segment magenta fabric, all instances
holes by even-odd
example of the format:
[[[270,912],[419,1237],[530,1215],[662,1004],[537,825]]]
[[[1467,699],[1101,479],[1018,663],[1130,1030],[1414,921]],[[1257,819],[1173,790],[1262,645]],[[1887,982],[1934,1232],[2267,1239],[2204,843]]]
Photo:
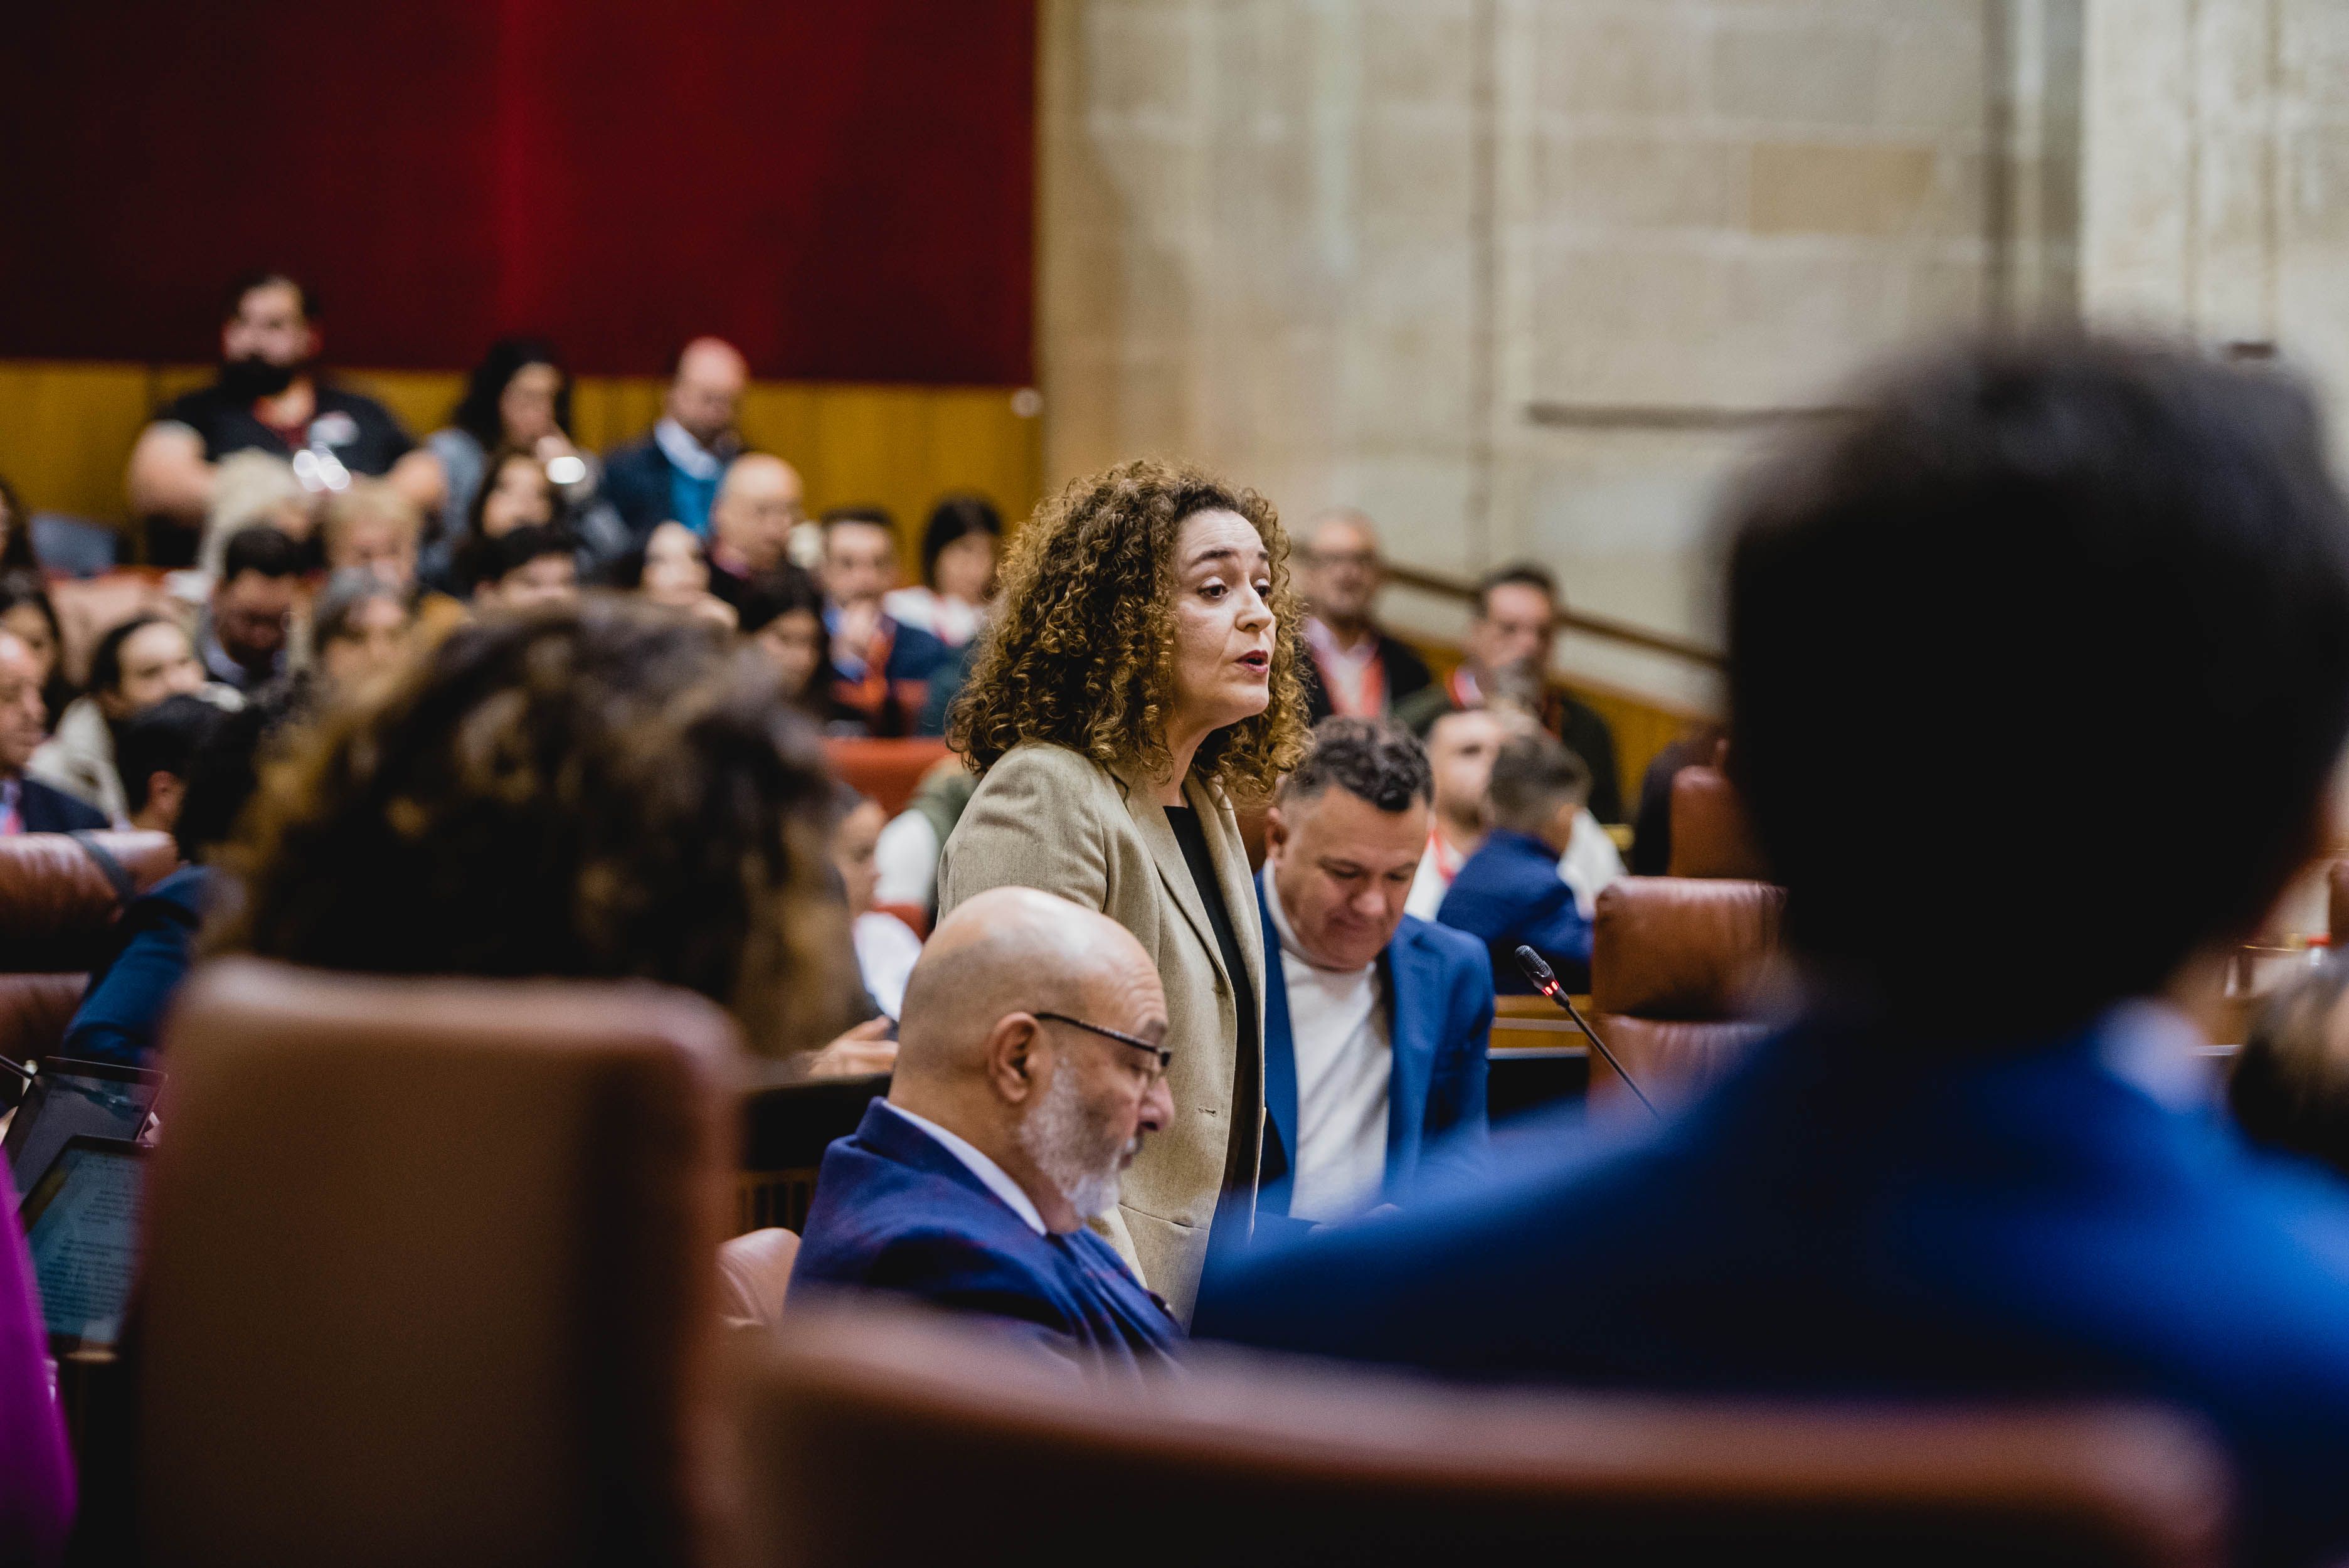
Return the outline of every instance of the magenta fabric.
[[[12,1187],[0,1207],[0,1568],[56,1563],[61,1560],[75,1509],[75,1480],[63,1421],[52,1394],[47,1364],[47,1335],[31,1276],[30,1261],[16,1221]]]
[[[656,375],[686,336],[714,332],[739,344],[761,377],[1018,385],[1030,379],[1036,35],[1033,0],[423,0],[322,6],[305,0],[243,0],[231,6],[126,0],[112,5],[15,6],[0,50],[0,356],[208,361],[216,354],[219,290],[238,273],[261,263],[296,269],[322,291],[330,358],[350,366],[464,367],[501,332],[546,333],[586,372]]]

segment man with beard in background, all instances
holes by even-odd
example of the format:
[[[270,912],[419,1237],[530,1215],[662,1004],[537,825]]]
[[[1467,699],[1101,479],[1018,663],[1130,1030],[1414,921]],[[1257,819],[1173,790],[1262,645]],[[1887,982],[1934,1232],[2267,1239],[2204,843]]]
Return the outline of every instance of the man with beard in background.
[[[1165,1362],[1182,1338],[1174,1319],[1087,1222],[1112,1211],[1143,1137],[1170,1122],[1164,993],[1149,956],[1129,932],[1103,916],[1038,890],[1006,886],[972,897],[939,924],[905,987],[895,1068],[887,1099],[873,1103],[855,1134],[826,1150],[790,1290],[884,1290],[991,1319],[1018,1339],[1084,1367],[1129,1371]]]
[[[438,459],[419,448],[381,403],[326,379],[320,368],[316,298],[303,284],[281,272],[263,271],[242,277],[226,292],[221,335],[221,370],[216,382],[168,403],[139,436],[125,479],[133,512],[148,521],[150,561],[173,566],[193,562],[199,531],[213,499],[215,466],[227,454],[255,449],[288,460],[307,490],[341,490],[354,476],[381,477],[428,514],[440,506],[445,480]]]

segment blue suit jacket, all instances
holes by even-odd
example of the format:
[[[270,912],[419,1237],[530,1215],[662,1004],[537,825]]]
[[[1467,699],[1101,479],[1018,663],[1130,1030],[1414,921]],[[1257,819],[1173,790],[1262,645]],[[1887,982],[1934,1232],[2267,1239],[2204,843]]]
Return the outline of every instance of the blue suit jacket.
[[[1588,990],[1592,929],[1558,872],[1558,853],[1537,838],[1505,829],[1495,829],[1461,867],[1437,912],[1439,923],[1467,933],[1486,945],[1495,989],[1503,995],[1528,995],[1533,991],[1514,957],[1517,944],[1529,944],[1543,955],[1569,992]]]
[[[901,1293],[942,1306],[994,1317],[1010,1332],[1066,1357],[1130,1370],[1167,1361],[1177,1350],[1182,1332],[1165,1307],[1139,1283],[1109,1244],[1089,1230],[1040,1237],[950,1152],[920,1129],[878,1102],[869,1107],[856,1134],[832,1143],[824,1155],[790,1288],[831,1286]]]
[[[1468,1171],[1479,1168],[1486,1145],[1486,1050],[1495,1006],[1489,965],[1475,941],[1407,914],[1379,960],[1385,985],[1392,1057],[1386,1167],[1387,1195],[1396,1197],[1418,1177],[1423,1161]],[[1299,1118],[1298,1076],[1284,975],[1286,959],[1263,894],[1263,873],[1257,882],[1267,973],[1264,1050],[1266,1109],[1289,1168],[1261,1189],[1257,1210],[1285,1215],[1293,1186]]]
[[[116,926],[112,954],[93,971],[88,987],[68,1026],[58,1053],[68,1057],[143,1066],[153,1048],[159,1023],[192,963],[193,946],[217,872],[204,866],[186,866],[130,901]]]
[[[1625,1142],[1587,1139],[1547,1149],[1494,1188],[1369,1224],[1330,1228],[1284,1251],[1236,1261],[1204,1295],[1193,1333],[1470,1376],[1761,1394],[1949,1396],[2116,1394],[2159,1398],[2208,1418],[2237,1459],[2251,1560],[2292,1563],[2349,1546],[2349,1191],[2313,1171],[2250,1151],[2213,1107],[2175,1108],[2112,1068],[2143,1026],[2122,1012],[2071,1040],[1961,1058],[1930,1056],[1909,1039],[1806,1026],[1773,1041],[1688,1111]]]
[[[110,825],[103,811],[36,779],[24,778],[19,780],[18,807],[26,832],[105,831]]]

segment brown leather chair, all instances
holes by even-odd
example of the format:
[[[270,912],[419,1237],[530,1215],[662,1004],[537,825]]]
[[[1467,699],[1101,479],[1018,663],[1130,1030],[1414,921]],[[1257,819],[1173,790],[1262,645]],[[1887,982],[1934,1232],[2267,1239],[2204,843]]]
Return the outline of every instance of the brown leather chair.
[[[731,1019],[701,998],[649,985],[362,978],[235,959],[199,970],[167,1028],[173,1071],[151,1175],[143,1282],[140,1509],[148,1561],[159,1563],[666,1563],[698,1557],[719,1422],[708,1396],[718,1329],[715,1268],[734,1157],[738,1036]]]
[[[87,989],[89,976],[85,973],[36,973],[33,974],[0,974],[0,1056],[20,1063],[54,1053]]]
[[[801,1239],[794,1232],[779,1227],[767,1227],[730,1238],[719,1248],[720,1315],[730,1326],[773,1327],[780,1323]]]
[[[1660,1105],[1683,1097],[1723,1072],[1771,1026],[1761,1020],[1773,958],[1777,954],[1785,890],[1764,882],[1732,879],[1623,878],[1601,892],[1597,901],[1592,965],[1592,1023],[1648,1098]],[[1593,1106],[1640,1113],[1619,1076],[1600,1058],[1590,1063]]]
[[[2189,1426],[2157,1409],[2116,1406],[1871,1408],[1475,1388],[1284,1358],[1199,1354],[1186,1375],[1132,1387],[1095,1387],[980,1329],[867,1308],[844,1317],[820,1308],[793,1314],[744,1376],[747,1542],[773,1568],[936,1563],[974,1568],[1095,1560],[1138,1564],[1488,1564],[1549,1562],[1597,1568],[1780,1561],[1811,1565],[2100,1564],[2211,1568],[2224,1561],[2229,1488],[2225,1465]]]
[[[1673,877],[1770,880],[1742,799],[1720,767],[1699,765],[1682,769],[1672,779],[1671,841],[1668,872]]]
[[[121,868],[125,884],[119,887],[96,856],[72,835],[39,833],[0,839],[0,971],[14,973],[86,971],[104,952],[110,926],[129,897],[153,885],[179,867],[177,849],[169,834],[149,831],[101,831],[88,835],[90,844]]]
[[[826,756],[837,777],[876,802],[892,817],[905,808],[927,770],[950,753],[945,741],[937,738],[830,738],[823,742]]]

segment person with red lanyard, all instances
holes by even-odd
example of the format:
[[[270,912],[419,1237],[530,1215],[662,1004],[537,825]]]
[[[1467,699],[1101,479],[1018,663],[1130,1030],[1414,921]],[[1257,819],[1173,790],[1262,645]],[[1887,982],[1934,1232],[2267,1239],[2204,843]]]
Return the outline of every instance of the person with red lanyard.
[[[925,631],[900,624],[882,609],[882,597],[897,583],[897,544],[893,519],[877,506],[833,509],[823,515],[823,583],[826,596],[824,624],[830,641],[833,683],[828,727],[832,733],[886,737],[908,736],[922,709],[930,679],[947,655],[944,645]]]
[[[43,668],[29,646],[14,634],[0,630],[0,838],[29,833],[105,830],[109,824],[104,813],[67,794],[25,774],[26,766],[47,737],[47,712],[42,695]]]
[[[1431,677],[1424,661],[1407,645],[1381,631],[1372,617],[1373,605],[1383,583],[1383,562],[1374,528],[1363,513],[1349,509],[1334,509],[1317,518],[1305,533],[1298,574],[1310,610],[1301,628],[1309,656],[1299,666],[1311,723],[1334,715],[1371,718],[1385,717],[1395,703],[1428,686]]]

